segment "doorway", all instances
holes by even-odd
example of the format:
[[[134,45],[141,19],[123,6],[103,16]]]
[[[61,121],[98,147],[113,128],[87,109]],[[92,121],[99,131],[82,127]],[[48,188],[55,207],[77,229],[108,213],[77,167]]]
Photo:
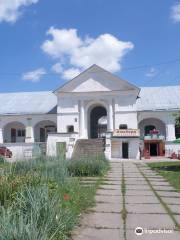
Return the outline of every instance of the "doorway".
[[[129,152],[128,154],[129,150],[129,146],[128,142],[123,142],[122,145],[122,158],[128,159],[129,157]]]
[[[100,124],[102,123],[98,120],[102,119],[102,120],[104,119],[102,118],[107,116],[107,112],[105,108],[101,106],[96,106],[98,107],[94,107],[91,111],[90,114],[90,138],[102,138],[105,134],[107,130],[107,124]]]
[[[11,142],[14,143],[16,142],[16,129],[12,128],[11,129]]]
[[[150,143],[150,156],[158,156],[158,144],[156,143]]]

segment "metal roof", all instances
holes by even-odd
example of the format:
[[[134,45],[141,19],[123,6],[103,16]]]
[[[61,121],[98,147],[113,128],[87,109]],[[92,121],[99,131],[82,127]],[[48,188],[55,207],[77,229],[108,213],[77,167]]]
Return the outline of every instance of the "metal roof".
[[[56,113],[57,99],[57,97],[53,92],[49,91],[46,91],[42,92],[28,92],[8,93],[0,93],[0,115],[12,115],[31,114],[39,114],[52,113]]]
[[[49,91],[44,91],[42,92],[29,92],[7,93],[0,93],[0,115],[12,115],[33,114],[38,114],[57,113],[57,96],[53,92]],[[174,86],[152,87],[142,87],[138,98],[136,104],[138,111],[159,110],[167,110],[180,109],[180,85],[178,86]]]
[[[151,110],[167,110],[180,109],[180,85],[178,86],[172,86],[152,87],[142,87],[140,92],[139,97],[136,104],[137,108],[138,111]]]

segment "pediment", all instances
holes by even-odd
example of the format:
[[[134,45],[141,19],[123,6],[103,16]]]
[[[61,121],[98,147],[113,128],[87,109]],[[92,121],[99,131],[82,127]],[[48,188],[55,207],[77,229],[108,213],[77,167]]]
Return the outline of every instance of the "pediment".
[[[96,65],[93,65],[93,66],[86,70],[76,77],[55,91],[56,93],[65,92],[72,92],[76,93],[89,92],[99,92],[118,91],[126,91],[135,90],[139,91],[139,88],[138,88],[132,84],[116,76]]]

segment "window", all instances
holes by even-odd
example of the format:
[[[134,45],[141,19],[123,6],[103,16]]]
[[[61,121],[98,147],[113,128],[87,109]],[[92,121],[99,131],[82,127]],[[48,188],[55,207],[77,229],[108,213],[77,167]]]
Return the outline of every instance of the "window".
[[[155,129],[157,128],[153,125],[147,125],[147,127],[146,125],[144,129],[145,135],[146,135],[150,133],[150,131],[154,130]]]
[[[25,137],[25,130],[23,129],[18,129],[17,134],[18,137]]]
[[[128,129],[128,128],[127,124],[120,124],[119,127],[119,129]]]
[[[69,133],[73,133],[74,131],[74,126],[72,125],[68,126],[67,127],[67,132]]]

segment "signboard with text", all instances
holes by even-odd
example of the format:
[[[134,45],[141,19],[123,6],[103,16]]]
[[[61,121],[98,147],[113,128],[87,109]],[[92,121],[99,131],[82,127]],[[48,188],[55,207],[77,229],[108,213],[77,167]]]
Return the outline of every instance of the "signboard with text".
[[[114,129],[113,136],[114,137],[140,137],[140,133],[139,129],[116,129],[115,131]]]

